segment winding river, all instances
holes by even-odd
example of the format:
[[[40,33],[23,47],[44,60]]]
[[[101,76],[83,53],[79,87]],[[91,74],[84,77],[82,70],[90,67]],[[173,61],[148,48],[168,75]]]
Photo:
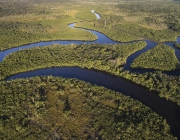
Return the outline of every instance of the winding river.
[[[49,75],[56,76],[60,76],[66,78],[76,78],[99,86],[103,86],[112,90],[120,92],[131,97],[140,101],[152,109],[166,120],[169,125],[170,125],[172,134],[180,139],[180,106],[172,102],[158,96],[156,92],[150,91],[144,87],[134,83],[130,81],[120,77],[114,76],[110,74],[101,71],[84,69],[77,67],[64,67],[60,68],[48,68],[22,73],[10,77],[6,80],[10,80],[18,78],[25,78],[37,76]],[[70,43],[79,44],[85,43],[90,44],[90,43],[111,44],[118,44],[122,42],[117,42],[110,39],[108,37],[101,33],[93,30],[83,29],[92,33],[99,37],[97,40],[91,42],[79,41],[56,41],[42,42],[21,46],[0,52],[0,61],[3,61],[4,57],[9,54],[26,48],[31,48],[37,46],[45,46],[55,44],[72,44]],[[124,67],[124,70],[128,70],[132,72],[139,72],[141,73],[146,72],[154,70],[136,70],[130,69],[130,65],[134,59],[142,53],[156,46],[156,43],[148,40],[144,40],[148,44],[145,48],[135,53],[128,57],[127,61]],[[173,48],[179,61],[180,61],[180,50],[173,47],[174,42],[168,42],[164,44],[166,44]],[[166,74],[173,75],[180,75],[180,71],[171,72]],[[74,28],[74,23],[67,25],[70,27]],[[101,19],[99,15],[95,13],[97,19]],[[180,37],[178,37],[176,42],[180,42]],[[95,11],[90,11],[93,12]]]

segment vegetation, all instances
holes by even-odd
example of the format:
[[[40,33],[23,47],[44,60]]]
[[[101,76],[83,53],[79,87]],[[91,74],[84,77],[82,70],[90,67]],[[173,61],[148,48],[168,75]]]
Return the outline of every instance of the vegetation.
[[[131,65],[132,68],[139,69],[139,68],[141,69],[145,68],[146,69],[156,69],[164,71],[171,71],[176,70],[180,68],[180,63],[176,57],[174,49],[171,48],[165,45],[161,44],[159,45],[158,45],[152,49],[142,54],[134,60],[132,64]]]
[[[163,29],[167,28],[172,29],[176,31],[180,30],[174,26],[180,26],[179,19],[179,11],[180,13],[179,5],[180,7],[179,3],[167,1],[149,1],[147,2],[137,2],[118,4],[117,7],[119,12],[122,13],[126,13],[126,19],[132,22],[137,23],[148,28],[159,29],[163,30]],[[128,16],[130,17],[127,17]]]
[[[90,11],[93,9],[89,9],[85,8],[84,9],[80,9],[82,10],[78,12],[75,14],[75,18],[76,17],[80,19],[88,21],[95,20],[96,18],[95,14]]]
[[[103,87],[100,87],[74,79],[70,79],[56,78],[50,76],[46,77],[38,77],[27,79],[21,79],[5,82],[1,82],[0,105],[0,128],[1,132],[0,139],[23,139],[27,140],[48,139],[102,139],[107,140],[112,139],[165,139],[172,140],[177,139],[170,134],[170,129],[165,120],[164,120],[150,109],[141,103],[128,97],[123,95],[120,93],[109,90]]]
[[[27,0],[23,2],[22,1],[14,0],[15,1],[8,2],[2,1],[0,4],[0,26],[3,27],[0,31],[0,35],[2,38],[0,41],[0,50],[3,50],[22,45],[41,41],[56,40],[95,40],[96,36],[88,32],[80,30],[68,28],[67,24],[74,22],[78,22],[83,20],[90,21],[90,22],[77,23],[76,26],[80,27],[84,27],[97,30],[105,34],[109,37],[114,40],[125,42],[135,40],[139,40],[145,38],[157,41],[173,41],[177,38],[175,37],[180,34],[179,13],[179,4],[176,2],[172,2],[171,4],[167,2],[141,2],[118,2],[115,4],[114,2],[104,3],[93,2],[87,5],[87,2],[83,1],[79,4],[80,1],[73,1],[73,4],[62,0],[54,0],[50,2],[42,0],[35,1],[31,1]],[[95,20],[94,14],[90,12],[93,9],[101,15],[101,20]],[[104,25],[106,20],[106,26]]]
[[[0,73],[1,71],[0,79],[4,79],[8,76],[18,73],[32,70],[40,68],[43,68],[55,66],[77,66],[91,68],[96,68],[96,67],[101,70],[107,70],[111,71],[111,69],[119,70],[126,62],[127,57],[135,52],[144,48],[146,44],[145,42],[135,42],[137,43],[127,44],[108,45],[96,44],[92,44],[88,45],[84,44],[80,45],[71,45],[67,46],[59,45],[55,45],[47,47],[38,47],[30,49],[23,50],[16,53],[13,53],[5,57],[5,59],[0,64]]]
[[[56,40],[60,39],[65,40],[93,40],[97,39],[97,37],[89,32],[82,30],[76,29],[72,29],[68,27],[67,28],[67,24],[74,20],[75,21],[74,19],[68,16],[59,16],[52,20],[46,19],[42,20],[38,22],[32,21],[34,22],[0,22],[0,30],[1,39],[0,41],[1,45],[0,46],[0,50],[2,50],[21,45],[35,42],[51,40]]]
[[[175,41],[178,34],[179,36],[180,32],[180,25],[179,20],[180,22],[179,16],[180,10],[179,5],[180,7],[180,3],[164,1],[147,1],[137,1],[135,2],[117,2],[117,4],[110,3],[106,8],[106,12],[102,11],[101,12],[97,11],[101,15],[101,19],[97,21],[85,22],[86,23],[77,24],[78,27],[84,27],[94,29],[99,31],[105,34],[109,37],[115,40],[119,41],[126,42],[134,40],[137,40],[141,38],[144,38],[156,41],[164,42],[165,41]],[[105,23],[106,20],[106,25]]]
[[[9,1],[9,2],[4,1],[0,1],[1,2],[0,5],[0,17],[4,17],[6,16],[17,15],[26,14],[34,12],[35,14],[35,7],[32,7],[34,6],[30,3],[27,4],[27,2]]]
[[[177,33],[171,30],[158,30],[148,29],[135,24],[120,24],[122,25],[118,25],[118,28],[125,30],[127,32],[134,34],[138,36],[141,36],[142,38],[146,38],[151,40],[164,42],[165,41],[171,41],[176,39],[176,36],[180,33]]]
[[[166,74],[162,74],[162,72],[147,73],[141,74],[131,73],[127,71],[122,71],[123,67],[127,57],[136,51],[141,49],[145,46],[145,42],[138,42],[133,44],[111,45],[102,45],[98,44],[84,45],[86,44],[80,45],[68,45],[70,46],[55,45],[47,47],[40,47],[29,49],[23,50],[6,56],[4,60],[0,64],[0,71],[1,75],[0,79],[3,80],[7,77],[14,74],[22,72],[29,71],[42,68],[57,66],[78,66],[83,68],[85,67],[90,69],[93,68],[99,70],[108,72],[112,74],[120,76],[130,80],[136,83],[144,86],[151,90],[157,91],[160,96],[177,103],[180,105],[180,77],[172,76],[167,76]]]
[[[169,127],[165,121],[150,109],[139,102],[116,92],[111,91],[102,87],[94,86],[78,80],[70,79],[55,78],[50,76],[46,77],[37,77],[29,79],[21,79],[5,82],[4,80],[9,76],[22,72],[48,67],[71,66],[76,66],[96,69],[104,71],[120,76],[147,87],[148,89],[157,91],[159,96],[180,104],[180,76],[169,76],[160,72],[148,73],[140,74],[123,71],[123,66],[126,62],[127,57],[135,52],[144,48],[146,44],[140,41],[132,44],[112,45],[103,45],[97,44],[85,45],[54,45],[46,47],[39,47],[24,50],[8,55],[0,64],[0,83],[1,87],[0,104],[0,139],[169,139],[167,140],[175,139],[170,133]],[[66,24],[86,20],[86,22],[77,23],[76,26],[94,29],[104,33],[112,39],[125,42],[145,38],[157,41],[174,41],[176,36],[180,34],[179,3],[175,2],[131,2],[122,2],[114,0],[106,4],[102,3],[94,2],[87,6],[87,2],[82,1],[62,0],[53,0],[50,2],[47,0],[25,0],[24,2],[16,0],[8,1],[0,0],[0,51],[29,43],[52,40],[95,40],[96,36],[83,30],[69,28]],[[174,70],[180,67],[172,49],[163,45],[158,46],[139,57],[140,61],[134,61],[132,66],[146,68],[151,68],[163,70]],[[96,20],[94,15],[90,11],[93,9],[101,15],[101,20]],[[152,54],[153,58],[150,62],[148,56]],[[178,44],[174,46],[178,47]]]
[[[127,42],[135,40],[139,40],[143,38],[139,37],[138,37],[125,31],[120,29],[116,24],[117,24],[123,20],[122,17],[116,16],[108,16],[104,17],[102,16],[100,20],[98,20],[87,22],[82,22],[76,23],[76,25],[74,26],[78,27],[87,28],[91,29],[96,30],[103,33],[109,37],[110,38],[114,40],[123,42]],[[105,24],[105,20],[106,22],[106,27]]]
[[[78,22],[82,20],[75,17],[78,10],[82,10],[78,15],[79,17],[86,16],[82,13],[86,10],[72,8],[67,14],[67,7],[71,8],[72,7],[65,4],[53,3],[30,3],[29,8],[23,5],[28,5],[28,3],[20,2],[11,3],[3,2],[0,5],[1,8],[0,13],[0,34],[1,38],[0,43],[0,51],[14,47],[22,45],[41,41],[58,40],[84,40],[91,41],[97,39],[97,37],[89,32],[83,30],[68,28],[67,24],[74,22]],[[88,18],[93,17],[95,20],[95,15],[89,11],[90,7],[86,13]],[[14,9],[18,9],[17,11]]]
[[[175,47],[179,49],[180,49],[180,44],[176,44],[178,43],[174,44],[174,48]]]
[[[172,41],[176,40],[176,36],[180,33],[170,30],[155,30],[146,28],[134,23],[130,23],[124,22],[120,24],[114,24],[117,23],[118,23],[117,18],[114,18],[110,16],[110,17],[103,18],[98,21],[85,22],[76,24],[77,27],[83,27],[97,30],[107,35],[108,37],[113,39],[114,40],[123,42],[127,42],[135,40],[138,40],[143,38],[152,40],[157,41],[162,41],[160,42],[168,41]],[[115,22],[115,23],[111,25],[108,25],[108,21],[107,19],[111,19],[109,22]],[[105,19],[107,24],[105,27]],[[114,20],[116,21],[113,21]]]
[[[157,92],[159,96],[167,99],[177,103],[179,106],[180,104],[180,86],[179,88],[180,82],[180,76],[169,76],[165,74],[164,74],[160,71],[151,72],[149,73],[139,74],[135,73],[131,73],[127,71],[123,71],[125,72],[121,72],[119,75],[136,83],[142,85],[146,87],[150,90],[153,90]]]

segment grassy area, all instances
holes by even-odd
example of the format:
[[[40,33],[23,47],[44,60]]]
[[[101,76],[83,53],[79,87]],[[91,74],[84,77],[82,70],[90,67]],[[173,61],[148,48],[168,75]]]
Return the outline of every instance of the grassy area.
[[[70,28],[66,25],[72,22],[78,21],[78,20],[65,15],[63,16],[64,15],[60,16],[54,17],[49,17],[47,16],[42,19],[35,19],[31,21],[25,22],[17,22],[11,21],[13,22],[8,21],[0,22],[0,29],[1,27],[0,33],[1,37],[0,44],[1,42],[0,49],[1,50],[2,50],[25,44],[42,41],[55,40],[93,40],[97,39],[97,37],[89,32],[82,30]]]
[[[176,70],[180,68],[180,64],[177,58],[176,57],[174,49],[171,48],[165,45],[159,44],[161,45],[158,45],[152,49],[142,54],[137,58],[135,59],[131,65],[132,68],[141,69],[145,68],[146,69],[155,69],[165,71],[171,71]]]
[[[3,50],[22,45],[41,41],[58,40],[84,40],[91,41],[97,39],[95,35],[83,30],[77,29],[68,28],[67,24],[74,22],[78,22],[83,19],[76,18],[78,12],[78,17],[85,17],[91,19],[96,19],[95,15],[88,10],[85,13],[88,15],[84,15],[85,9],[79,8],[72,5],[68,5],[67,3],[63,4],[48,2],[35,4],[31,3],[29,7],[23,7],[21,2],[17,3],[6,3],[4,2],[2,7],[2,13],[9,10],[9,13],[5,13],[0,16],[0,34],[1,38],[0,43],[0,50]],[[18,13],[18,9],[13,16],[13,13],[17,7],[21,7],[21,9]],[[12,9],[7,9],[8,5],[12,7]],[[67,8],[71,9],[67,14]],[[24,13],[20,12],[24,10]],[[31,12],[29,11],[31,8]],[[91,7],[88,8],[91,9]]]
[[[77,24],[77,26],[84,27],[97,30],[105,34],[111,38],[118,41],[129,42],[127,41],[137,40],[141,38],[146,38],[151,40],[163,42],[168,41],[175,41],[178,34],[179,36],[180,32],[180,26],[179,9],[180,3],[174,2],[162,1],[153,1],[149,2],[145,1],[138,1],[134,2],[126,2],[108,3],[107,8],[106,6],[106,11],[103,11],[99,12],[101,15],[102,19],[98,21],[84,22],[86,23]],[[106,22],[106,27],[105,24],[105,20]]]
[[[148,26],[143,26],[143,27],[135,23],[127,22],[124,21],[123,17],[112,16],[108,16],[107,14],[107,16],[103,18],[98,21],[94,21],[81,23],[76,24],[76,26],[81,27],[83,27],[97,30],[105,34],[109,37],[114,40],[123,42],[127,42],[135,40],[138,40],[143,38],[152,40],[157,41],[165,42],[166,41],[175,41],[177,36],[180,33],[175,31],[166,29],[167,30],[155,30],[148,28],[146,27]],[[106,21],[106,25],[105,23]]]
[[[46,77],[38,77],[27,79],[21,79],[5,82],[1,82],[0,105],[0,128],[1,132],[0,139],[22,139],[26,140],[51,139],[102,139],[106,140],[113,139],[142,139],[146,138],[151,139],[164,139],[173,140],[177,139],[170,134],[170,129],[165,120],[149,108],[137,101],[132,99],[129,97],[117,92],[112,91],[102,87],[100,87],[74,79],[70,79],[56,78],[50,76]]]
[[[0,25],[1,27],[0,34],[2,38],[0,41],[0,50],[2,50],[14,47],[21,45],[26,44],[42,41],[55,40],[93,40],[97,37],[85,31],[68,28],[67,25],[68,23],[77,22],[84,20],[88,21],[93,20],[90,22],[84,22],[75,25],[80,27],[84,27],[97,30],[105,34],[109,37],[114,40],[125,42],[146,38],[157,41],[173,41],[177,38],[175,37],[180,34],[179,30],[180,28],[178,10],[179,3],[174,2],[171,4],[167,2],[164,3],[160,2],[150,2],[151,7],[147,6],[147,2],[130,2],[132,3],[122,2],[115,3],[111,2],[105,3],[91,2],[87,4],[87,2],[81,2],[76,1],[73,4],[65,1],[61,2],[56,1],[46,2],[41,1],[35,2],[23,2],[13,1],[9,3],[5,2],[0,3],[1,10],[0,17]],[[103,17],[99,20],[96,20],[95,15],[89,11],[93,10],[93,9]],[[106,20],[106,26],[104,25]],[[163,29],[159,29],[160,26]]]
[[[91,9],[90,11],[88,10],[82,10],[84,11],[77,12],[75,15],[75,17],[80,19],[88,21],[95,20],[96,19],[96,15],[95,17],[94,13],[91,12]]]
[[[118,16],[111,16],[113,15],[109,16],[108,14],[105,18],[105,15],[103,15],[100,20],[96,20],[88,22],[77,23],[76,26],[76,27],[80,27],[92,29],[96,30],[103,33],[109,37],[110,38],[114,40],[123,42],[127,42],[135,40],[139,40],[143,38],[141,37],[136,36],[138,35],[134,35],[128,32],[126,32],[123,28],[123,30],[118,27],[118,24],[123,23],[124,21],[122,17]]]

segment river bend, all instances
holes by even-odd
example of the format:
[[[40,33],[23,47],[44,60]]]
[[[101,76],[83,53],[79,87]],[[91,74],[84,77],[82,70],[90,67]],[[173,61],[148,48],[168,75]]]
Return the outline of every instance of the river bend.
[[[156,92],[150,91],[144,87],[134,83],[130,81],[120,77],[114,76],[110,74],[95,70],[84,69],[77,67],[63,67],[61,68],[48,68],[17,74],[10,77],[5,80],[10,80],[18,78],[25,78],[37,76],[49,75],[56,76],[60,76],[66,78],[76,78],[88,82],[92,84],[96,84],[99,86],[103,86],[112,90],[120,92],[135,99],[140,101],[144,104],[152,109],[161,116],[166,119],[168,124],[170,125],[172,134],[180,139],[180,106],[172,102],[158,96]],[[0,62],[3,61],[4,57],[9,54],[23,49],[30,48],[37,46],[46,46],[54,44],[84,44],[84,43],[88,44],[92,43],[109,44],[119,44],[122,42],[117,42],[112,40],[103,34],[99,32],[93,30],[83,29],[92,33],[96,35],[99,38],[96,40],[91,42],[83,41],[54,41],[42,42],[26,45],[21,46],[0,52]],[[157,45],[156,43],[148,40],[143,40],[148,44],[145,48],[129,56],[124,67],[124,70],[128,70],[132,72],[138,72],[142,73],[144,72],[155,71],[153,70],[134,70],[129,67],[132,61],[142,53],[147,51]],[[180,61],[180,50],[173,47],[174,42],[166,42],[165,44],[173,48],[179,61]],[[180,75],[180,71],[171,72],[167,73],[169,75]],[[74,23],[67,25],[70,27],[75,28]],[[99,15],[95,13],[97,19],[101,19]],[[180,43],[180,37],[178,37],[176,42]],[[93,12],[95,11],[90,11]],[[131,43],[133,42],[128,42]]]

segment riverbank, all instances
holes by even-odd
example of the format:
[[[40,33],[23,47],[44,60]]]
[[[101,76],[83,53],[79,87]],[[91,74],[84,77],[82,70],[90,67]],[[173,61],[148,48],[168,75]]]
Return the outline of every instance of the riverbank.
[[[145,47],[142,42],[134,41],[136,42],[129,42],[125,44],[119,45],[113,45],[121,42],[116,42],[110,39],[106,36],[99,32],[94,31],[90,30],[86,30],[97,35],[98,39],[91,42],[87,42],[87,44],[94,43],[98,43],[89,46],[85,44],[81,45],[71,45],[67,46],[59,45],[56,46],[62,49],[53,48],[53,43],[66,44],[74,43],[81,44],[86,42],[80,41],[61,41],[41,42],[36,44],[23,46],[5,51],[0,53],[0,57],[2,58],[2,62],[0,64],[0,69],[3,73],[1,76],[2,79],[6,78],[11,75],[23,72],[37,69],[50,67],[78,66],[83,68],[94,69],[107,72],[114,75],[120,76],[135,82],[136,83],[146,86],[149,90],[153,90],[157,91],[160,97],[164,97],[169,100],[170,100],[179,104],[180,99],[179,97],[180,89],[178,85],[180,84],[179,76],[172,76],[164,74],[161,72],[152,71],[151,73],[144,73],[145,71],[144,69],[142,73],[134,73],[133,69],[130,72],[123,68],[125,64],[130,65],[128,57],[134,59],[138,56],[138,52],[140,52],[139,55],[144,52],[149,50],[147,41],[146,40],[147,46]],[[18,51],[20,49],[28,48],[36,46],[38,44],[41,46],[45,46],[50,43],[52,46],[42,49],[38,48]],[[180,129],[171,128],[172,133],[178,136],[178,132],[173,132]],[[174,116],[178,118],[179,111],[177,110]],[[114,44],[112,45],[105,45],[101,46],[102,43]],[[152,49],[155,45],[151,46]],[[11,53],[15,51],[17,53]],[[142,101],[145,105],[147,104]],[[122,50],[122,45],[124,47]],[[139,30],[139,27],[136,28]],[[32,52],[35,50],[36,52]],[[177,56],[177,50],[176,53]]]
[[[170,129],[165,120],[149,108],[140,102],[122,94],[105,88],[100,86],[91,85],[91,84],[74,79],[67,79],[49,76],[45,77],[36,77],[28,79],[19,79],[2,83],[1,102],[2,107],[1,112],[1,116],[3,116],[7,122],[6,125],[2,125],[3,132],[0,138],[8,137],[9,139],[15,137],[31,138],[35,139],[38,137],[49,139],[54,131],[56,131],[56,137],[68,138],[72,138],[72,136],[76,136],[78,138],[96,137],[106,139],[113,139],[116,137],[136,138],[140,139],[146,137],[151,138],[176,140],[177,139],[170,134]],[[83,72],[83,69],[78,69],[74,68],[71,72],[77,72],[77,74],[83,78],[96,78],[89,75],[92,71],[88,74]],[[66,73],[70,72],[68,69],[64,69]],[[135,89],[132,93],[139,93]],[[175,121],[175,119],[171,119],[171,123]],[[173,109],[168,108],[169,111],[173,111]],[[16,130],[15,133],[8,133],[13,131]],[[105,80],[97,78],[101,81],[105,81]],[[108,82],[107,80],[107,85],[111,86]],[[97,134],[94,136],[91,134],[93,133]],[[15,115],[11,116],[13,112]],[[133,87],[137,89],[137,86]],[[15,100],[11,100],[12,97]],[[172,118],[173,115],[170,113]]]
[[[75,45],[68,45],[70,46],[62,45],[55,45],[47,47],[39,47],[30,49],[22,50],[7,56],[0,64],[1,72],[1,78],[2,80],[9,76],[19,73],[23,72],[30,71],[37,69],[51,67],[78,66],[83,68],[85,67],[89,69],[93,68],[98,70],[105,71],[111,74],[123,77],[146,87],[150,90],[157,91],[158,95],[174,102],[180,104],[179,96],[180,88],[178,85],[180,84],[180,76],[169,76],[160,72],[153,71],[146,73],[147,72],[140,73],[128,72],[127,70],[123,70],[123,65],[127,63],[127,58],[132,54],[145,47],[145,42],[135,42],[137,43],[128,44],[106,45],[99,44]]]

